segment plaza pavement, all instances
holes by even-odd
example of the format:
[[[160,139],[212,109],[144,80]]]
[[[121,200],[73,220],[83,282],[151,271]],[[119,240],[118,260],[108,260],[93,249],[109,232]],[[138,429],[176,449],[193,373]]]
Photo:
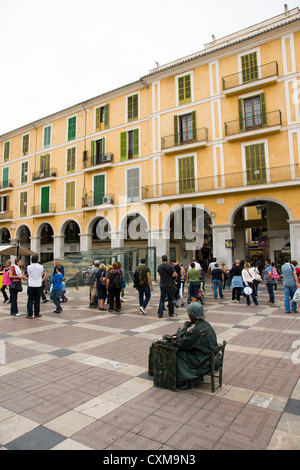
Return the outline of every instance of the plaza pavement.
[[[220,342],[227,340],[224,364],[223,386],[212,395],[209,385],[201,383],[192,389],[171,391],[154,387],[152,378],[148,374],[148,354],[151,343],[165,334],[174,334],[187,318],[186,307],[176,309],[177,317],[156,317],[160,289],[155,285],[146,316],[139,314],[137,291],[127,286],[121,313],[102,312],[88,308],[88,288],[67,291],[68,302],[63,304],[62,314],[53,314],[54,306],[50,301],[41,305],[42,318],[26,319],[26,290],[19,295],[19,309],[21,317],[9,316],[9,305],[0,303],[0,345],[5,351],[5,364],[0,365],[0,449],[71,450],[202,450],[221,450],[300,449],[300,384],[299,380],[300,344],[300,314],[285,315],[282,285],[277,292],[275,306],[266,305],[267,299],[266,288],[262,283],[259,287],[258,306],[247,307],[243,298],[240,304],[232,303],[229,289],[225,290],[224,299],[214,299],[207,283],[205,311],[206,318],[213,326]]]

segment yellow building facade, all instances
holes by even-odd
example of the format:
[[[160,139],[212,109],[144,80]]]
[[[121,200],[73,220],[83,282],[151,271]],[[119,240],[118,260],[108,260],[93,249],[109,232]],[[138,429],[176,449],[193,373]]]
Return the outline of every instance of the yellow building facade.
[[[230,266],[235,257],[268,257],[279,260],[286,252],[300,261],[300,109],[299,105],[300,65],[300,11],[296,8],[251,27],[207,44],[203,51],[154,69],[137,81],[101,95],[0,136],[0,243],[18,241],[41,254],[42,262],[63,257],[70,253],[121,247],[155,247],[158,261],[163,253],[187,263],[193,255],[205,260],[214,257]]]

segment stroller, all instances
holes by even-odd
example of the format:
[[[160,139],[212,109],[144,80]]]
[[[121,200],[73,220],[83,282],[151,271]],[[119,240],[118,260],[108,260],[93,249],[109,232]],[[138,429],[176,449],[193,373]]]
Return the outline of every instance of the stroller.
[[[196,301],[201,303],[203,305],[205,304],[204,293],[205,289],[204,288],[204,277],[205,276],[201,275],[199,281],[199,287],[197,293],[197,299]],[[187,299],[188,304],[192,303],[191,302],[191,298],[190,293],[189,291],[188,301]]]

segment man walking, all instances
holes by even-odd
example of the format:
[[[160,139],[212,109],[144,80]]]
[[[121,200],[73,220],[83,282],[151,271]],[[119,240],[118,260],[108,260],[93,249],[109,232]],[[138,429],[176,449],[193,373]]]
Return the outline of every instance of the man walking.
[[[276,281],[272,276],[273,276],[273,267],[271,263],[270,259],[266,259],[265,263],[264,280],[265,283],[269,294],[269,301],[266,303],[269,305],[274,305],[275,301],[274,290],[274,288]]]
[[[177,316],[174,313],[174,306],[173,299],[175,287],[174,285],[174,281],[177,277],[177,274],[172,264],[168,264],[168,259],[166,255],[162,255],[162,263],[158,267],[157,271],[160,276],[160,289],[161,293],[158,311],[158,317],[162,319],[166,297],[168,297],[168,301],[169,317]]]
[[[138,280],[137,285],[137,289],[139,293],[139,305],[140,312],[144,315],[146,315],[146,308],[148,304],[151,297],[151,291],[153,290],[151,277],[150,274],[150,268],[146,264],[146,258],[142,258],[141,263],[136,269]]]
[[[32,255],[32,263],[27,267],[28,283],[28,289],[27,318],[33,318],[33,305],[34,307],[34,317],[37,318],[41,317],[40,312],[40,302],[42,286],[43,281],[46,275],[44,271],[43,266],[38,263],[38,255]]]
[[[215,263],[214,268],[211,272],[211,282],[214,294],[214,297],[216,300],[217,296],[217,292],[219,292],[220,299],[221,298],[223,298],[223,291],[224,277],[224,273],[220,268],[218,263]]]
[[[282,266],[283,283],[285,296],[285,313],[288,314],[292,312],[297,313],[298,312],[297,307],[297,303],[293,301],[290,306],[290,299],[293,299],[294,294],[299,286],[299,280],[296,271],[295,267],[290,263],[289,257],[284,257],[284,263]]]

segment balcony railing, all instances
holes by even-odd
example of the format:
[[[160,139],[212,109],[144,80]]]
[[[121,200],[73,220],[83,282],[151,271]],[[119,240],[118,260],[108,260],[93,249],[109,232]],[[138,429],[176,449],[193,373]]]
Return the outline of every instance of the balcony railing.
[[[109,204],[113,204],[114,202],[114,195],[112,194],[100,195],[92,193],[88,196],[86,196],[82,198],[82,208],[94,208],[100,205]]]
[[[46,214],[48,215],[56,212],[56,204],[54,203],[47,203],[43,204],[34,206],[31,207],[31,215],[39,215]]]
[[[194,131],[190,129],[185,136],[181,136],[180,133],[164,137],[161,138],[161,146],[162,150],[165,150],[180,146],[186,146],[188,145],[206,143],[208,139],[208,128],[201,128]]]
[[[5,180],[2,180],[0,183],[0,190],[4,190],[4,189],[8,190],[12,188],[13,188],[13,180],[9,179]]]
[[[42,170],[32,173],[32,181],[36,181],[41,179],[50,178],[55,178],[57,175],[57,169],[55,168],[50,168]]]
[[[270,128],[277,127],[282,125],[282,118],[280,109],[275,111],[266,113],[257,113],[246,118],[242,118],[237,120],[231,121],[225,123],[225,136],[232,136],[246,132],[256,131],[262,129],[270,130]]]
[[[84,158],[83,161],[83,168],[86,169],[92,168],[101,165],[108,165],[113,163],[113,154],[109,153],[99,156],[93,156],[89,158]]]
[[[241,172],[197,178],[180,181],[175,181],[158,185],[146,186],[142,187],[142,199],[156,199],[170,197],[183,194],[190,195],[194,193],[203,193],[216,190],[219,191],[235,188],[246,188],[261,184],[270,184],[297,181],[300,183],[300,164],[267,168],[248,170]]]
[[[0,214],[0,220],[11,219],[12,219],[12,211],[10,210],[4,210],[6,211],[1,211]]]
[[[278,63],[275,61],[259,66],[250,68],[238,73],[233,74],[226,76],[222,78],[222,83],[223,91],[229,90],[233,88],[248,84],[255,81],[259,81],[277,76],[278,76]]]

